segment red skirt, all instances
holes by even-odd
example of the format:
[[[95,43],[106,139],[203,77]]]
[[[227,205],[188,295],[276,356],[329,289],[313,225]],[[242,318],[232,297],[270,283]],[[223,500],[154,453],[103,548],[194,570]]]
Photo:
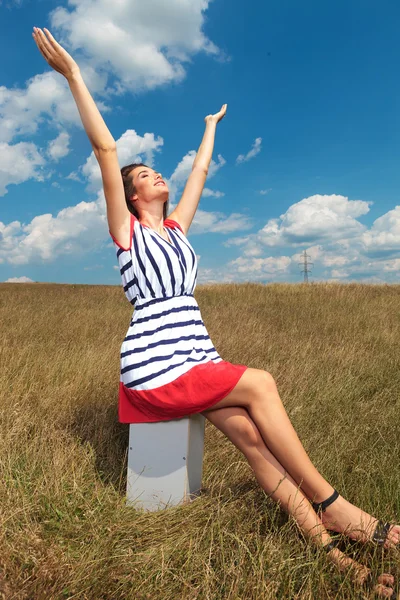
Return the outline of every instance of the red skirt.
[[[195,366],[172,382],[157,388],[146,390],[135,390],[127,388],[121,381],[119,387],[119,422],[124,423],[136,423],[164,421],[181,418],[195,413],[199,413],[210,408],[228,395],[234,388],[245,371],[248,367],[244,365],[221,361],[216,363],[210,361]]]

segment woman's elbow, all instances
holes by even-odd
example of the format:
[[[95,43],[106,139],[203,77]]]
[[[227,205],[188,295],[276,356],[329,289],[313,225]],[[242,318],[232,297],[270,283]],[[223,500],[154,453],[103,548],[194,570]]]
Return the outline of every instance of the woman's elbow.
[[[106,144],[96,144],[93,148],[94,153],[96,157],[100,156],[100,155],[118,151],[117,150],[117,148],[116,143],[108,143]]]

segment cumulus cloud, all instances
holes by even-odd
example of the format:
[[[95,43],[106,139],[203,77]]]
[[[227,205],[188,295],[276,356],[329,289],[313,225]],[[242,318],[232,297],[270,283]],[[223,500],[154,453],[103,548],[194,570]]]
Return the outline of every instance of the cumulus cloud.
[[[249,229],[254,226],[254,220],[246,215],[239,213],[233,213],[228,216],[221,212],[209,212],[198,209],[194,217],[190,230],[190,234],[214,233],[227,234],[237,231]]]
[[[286,272],[291,262],[291,258],[286,256],[280,256],[278,257],[254,258],[240,257],[228,263],[228,267],[232,267],[236,268],[238,273],[246,273],[253,279],[254,274],[256,278],[270,276]]]
[[[400,265],[399,253],[400,249],[400,207],[398,206],[375,220],[369,229],[356,219],[368,212],[371,202],[356,200],[352,201],[341,195],[314,195],[290,206],[286,212],[278,218],[271,219],[257,233],[232,238],[226,241],[223,245],[240,247],[241,257],[238,266],[245,264],[261,265],[265,254],[272,247],[277,253],[282,247],[303,248],[291,256],[291,275],[300,277],[300,270],[303,259],[303,249],[307,252],[309,261],[314,263],[310,270],[323,270],[323,276],[328,279],[352,281],[361,281],[371,283],[381,281],[395,282]],[[237,275],[240,280],[240,271]]]
[[[34,281],[28,277],[24,276],[20,276],[22,277],[16,277],[7,279],[5,282],[8,283],[33,283]]]
[[[177,193],[185,184],[192,170],[192,168],[196,155],[196,150],[190,150],[182,159],[178,164],[170,178],[167,180],[170,192],[170,201],[174,202]],[[208,179],[212,178],[218,171],[221,168],[226,164],[226,160],[219,154],[215,162],[212,158],[208,171]],[[215,194],[210,194],[211,190],[204,191],[208,188],[203,189],[203,195],[206,197]]]
[[[28,142],[20,142],[14,145],[0,142],[0,154],[1,158],[0,167],[0,196],[7,194],[7,187],[11,184],[19,184],[32,178],[38,181],[42,181],[44,177],[43,172],[44,160],[35,144]]]
[[[83,253],[93,250],[101,246],[107,231],[104,198],[100,194],[95,202],[81,202],[75,206],[64,208],[54,217],[50,214],[44,214],[37,216],[27,225],[14,221],[8,225],[0,222],[0,257],[14,265],[22,265],[34,262],[53,262],[59,254],[79,256]]]
[[[250,151],[245,155],[241,154],[237,157],[236,161],[236,165],[241,163],[246,162],[258,155],[260,153],[261,149],[262,138],[258,136],[255,140]]]
[[[356,218],[368,213],[371,202],[357,200],[351,201],[346,197],[338,195],[315,195],[304,199],[290,206],[286,212],[278,218],[270,219],[264,227],[256,234],[258,241],[267,246],[302,245],[323,240],[328,241],[338,240],[342,238],[358,236],[367,229]]]
[[[203,29],[205,14],[210,0],[192,0],[188,2],[180,0],[170,0],[166,2],[159,0],[120,0],[113,2],[106,0],[75,0],[70,3],[70,8],[58,7],[50,15],[52,28],[61,33],[62,39],[73,52],[79,50],[90,57],[94,66],[103,68],[118,78],[116,90],[121,91],[128,89],[140,90],[153,89],[160,85],[181,81],[185,76],[185,65],[195,53],[204,52],[210,55],[219,56],[219,50],[204,34]]]
[[[117,147],[118,157],[121,167],[126,164],[137,162],[145,162],[148,166],[153,167],[154,161],[154,154],[160,151],[164,143],[163,138],[157,137],[152,133],[146,133],[142,136],[138,135],[135,130],[128,130],[116,141]],[[86,178],[89,183],[89,190],[96,191],[101,187],[102,181],[100,168],[94,153],[92,152],[83,166],[79,169],[78,173]],[[81,181],[80,176],[76,173],[71,173],[68,178]]]
[[[219,191],[215,191],[208,188],[204,188],[203,191],[202,196],[205,197],[211,197],[220,198],[226,195],[224,194],[226,193]]]
[[[33,77],[29,79],[24,89],[9,89],[4,86],[0,86],[0,142],[9,142],[16,136],[36,134],[39,126],[47,121],[64,124],[80,123],[80,117],[74,100],[65,79],[58,73],[51,71]]]
[[[49,141],[47,152],[49,156],[53,161],[58,162],[62,158],[68,155],[70,151],[69,145],[70,139],[70,135],[66,132],[62,132],[54,140]]]
[[[212,268],[205,268],[199,267],[198,280],[198,284],[229,283],[255,282],[266,283],[272,281],[287,281],[290,274],[291,260],[288,256],[273,257],[269,256],[259,259],[255,259],[240,257],[236,259],[232,260],[220,267]]]
[[[364,232],[361,238],[365,253],[371,257],[381,257],[400,253],[400,205],[394,208],[375,220],[370,230]]]

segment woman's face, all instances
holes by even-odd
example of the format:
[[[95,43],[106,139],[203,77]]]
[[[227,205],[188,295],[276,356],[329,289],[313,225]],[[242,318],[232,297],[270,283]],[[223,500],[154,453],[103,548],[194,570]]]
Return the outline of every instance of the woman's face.
[[[136,200],[143,200],[147,202],[156,199],[163,199],[164,201],[168,200],[169,193],[168,186],[162,178],[161,174],[148,167],[141,166],[134,169],[132,173],[134,188],[135,186],[136,192],[131,199]]]

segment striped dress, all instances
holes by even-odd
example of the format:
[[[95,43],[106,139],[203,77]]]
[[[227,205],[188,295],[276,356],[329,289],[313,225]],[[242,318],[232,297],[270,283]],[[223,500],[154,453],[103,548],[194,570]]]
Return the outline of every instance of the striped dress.
[[[134,307],[133,316],[122,344],[120,354],[121,364],[119,390],[119,421],[125,423],[151,422],[169,420],[204,411],[228,395],[248,367],[244,365],[235,365],[222,359],[213,345],[202,319],[199,307],[194,297],[197,275],[197,258],[193,249],[178,223],[170,219],[164,220],[164,231],[168,233],[169,241],[147,226],[141,224],[137,218],[131,214],[131,246],[124,249],[111,234],[116,251],[124,291],[128,300]]]

